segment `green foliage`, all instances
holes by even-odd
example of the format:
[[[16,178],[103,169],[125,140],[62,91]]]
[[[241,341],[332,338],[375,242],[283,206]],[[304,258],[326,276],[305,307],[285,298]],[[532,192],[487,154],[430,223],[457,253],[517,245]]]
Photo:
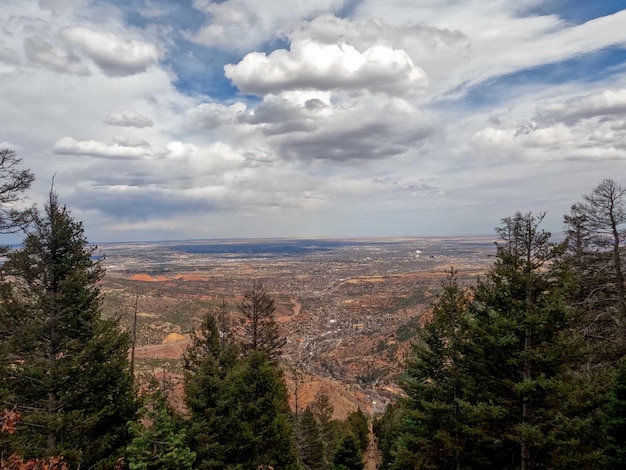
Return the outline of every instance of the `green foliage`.
[[[144,397],[145,402],[139,417],[139,421],[130,422],[130,431],[133,439],[126,449],[126,459],[130,470],[150,470],[164,469],[171,470],[186,469],[191,470],[196,455],[184,445],[185,437],[184,431],[173,416],[173,411],[169,408],[165,395],[153,384]]]
[[[319,424],[320,431],[324,447],[324,460],[332,463],[334,450],[338,442],[341,424],[333,419],[334,409],[330,401],[328,394],[322,389],[317,393],[311,406],[311,410]]]
[[[559,261],[560,247],[550,242],[550,234],[539,229],[543,217],[519,213],[505,220],[497,230],[500,236],[496,259],[489,273],[467,293],[457,285],[453,271],[443,286],[442,293],[433,309],[433,318],[421,331],[409,362],[404,387],[408,397],[397,407],[391,408],[378,425],[385,464],[395,469],[424,468],[448,469],[458,468],[493,469],[536,468],[602,468],[602,433],[596,432],[601,425],[602,385],[588,382],[582,371],[587,359],[583,338],[576,333],[578,318],[566,303],[570,279],[567,266]]]
[[[32,215],[32,209],[28,208],[23,210],[17,208],[20,202],[24,201],[23,193],[30,187],[35,178],[32,172],[26,169],[20,169],[21,159],[17,157],[15,151],[4,148],[0,150],[0,233],[11,233],[18,232],[26,228],[31,221]]]
[[[291,425],[291,416],[288,404],[288,393],[281,372],[268,358],[264,352],[257,351],[244,358],[240,365],[235,369],[227,382],[227,394],[224,401],[223,411],[229,413],[228,428],[222,429],[221,438],[226,437],[225,442],[230,446],[236,443],[235,447],[230,449],[229,462],[237,462],[247,468],[255,468],[259,465],[269,465],[279,468],[297,468],[296,456]]]
[[[397,329],[396,333],[396,337],[397,341],[402,342],[408,341],[413,338],[417,335],[419,331],[420,317],[415,316],[410,318],[404,323],[400,325]]]
[[[230,337],[219,331],[217,321],[214,316],[208,314],[204,319],[199,330],[194,333],[192,344],[185,357],[185,401],[190,411],[189,432],[191,447],[197,454],[198,467],[205,469],[220,469],[228,467],[255,468],[259,465],[271,465],[281,469],[298,468],[297,459],[293,439],[287,389],[281,372],[263,350],[251,351],[245,356],[240,356],[238,345],[224,339]]]
[[[184,356],[184,379],[185,403],[191,414],[189,422],[189,434],[191,447],[196,453],[200,468],[219,468],[224,464],[225,456],[219,438],[216,434],[223,424],[224,418],[221,413],[222,401],[226,393],[226,379],[236,364],[239,356],[237,347],[230,343],[223,343],[215,317],[208,313],[203,319],[199,328],[192,334],[192,342]]]
[[[342,427],[344,433],[351,433],[357,440],[358,445],[361,451],[366,451],[369,441],[369,433],[368,420],[359,407],[357,410],[349,414]]]
[[[112,461],[128,440],[127,422],[134,417],[136,406],[128,360],[129,336],[119,332],[117,320],[101,318],[99,282],[103,274],[100,262],[92,260],[95,248],[89,246],[84,236],[82,224],[73,220],[65,207],[60,206],[55,194],[51,193],[43,214],[35,214],[32,229],[27,233],[22,249],[10,253],[2,269],[6,280],[0,287],[0,354],[3,380],[2,401],[16,405],[23,414],[23,429],[8,439],[4,452],[16,452],[25,457],[64,456],[68,462],[85,466],[104,465],[106,461]]]
[[[583,196],[583,201],[572,206],[570,214],[565,216],[566,230],[566,260],[573,276],[574,283],[570,292],[570,304],[579,311],[585,321],[583,333],[586,340],[593,348],[594,355],[591,359],[595,369],[599,366],[612,364],[626,353],[626,252],[623,247],[626,242],[626,190],[611,179],[605,179],[593,189],[591,193]]]
[[[383,415],[374,420],[373,426],[373,430],[378,440],[378,447],[382,455],[382,468],[390,468],[394,462],[397,451],[397,447],[400,442],[400,438],[403,428],[403,420],[406,414],[405,405],[405,400],[401,399],[397,403],[388,405]]]
[[[364,466],[363,461],[363,457],[358,440],[354,435],[349,433],[342,437],[334,453],[333,464],[335,470],[362,470]]]
[[[397,456],[395,464],[396,468],[406,468],[415,464],[415,456],[418,452],[423,460],[436,462],[440,468],[455,468],[458,458],[459,450],[464,444],[461,415],[458,399],[463,385],[461,373],[458,369],[459,349],[461,342],[459,330],[467,312],[469,304],[468,294],[457,284],[455,271],[451,271],[442,285],[442,291],[437,302],[434,306],[432,319],[420,331],[413,350],[413,354],[407,365],[407,373],[403,385],[408,397],[406,417],[402,425],[403,438],[394,444],[387,443],[387,460],[390,456],[392,449]]]
[[[274,299],[269,295],[260,281],[255,280],[251,288],[244,293],[244,297],[238,308],[246,319],[245,330],[245,336],[242,344],[244,352],[255,351],[264,351],[271,360],[275,360],[280,356],[282,349],[286,343],[286,338],[282,336],[279,331],[278,325],[274,318],[275,310]]]
[[[605,424],[609,442],[607,451],[608,457],[608,463],[607,468],[616,469],[621,469],[626,468],[626,358],[622,358],[619,362],[615,371],[614,384],[610,391],[606,419]]]
[[[324,441],[319,423],[309,406],[303,412],[298,415],[296,426],[296,442],[297,450],[300,460],[305,467],[312,470],[324,470],[329,468],[329,464],[325,450],[327,445]]]

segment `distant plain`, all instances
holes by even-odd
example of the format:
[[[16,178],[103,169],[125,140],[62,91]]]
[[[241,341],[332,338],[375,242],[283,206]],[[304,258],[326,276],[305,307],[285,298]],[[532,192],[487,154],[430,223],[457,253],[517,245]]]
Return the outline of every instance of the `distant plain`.
[[[229,322],[237,333],[242,321],[236,307],[254,279],[260,280],[276,302],[276,317],[288,342],[282,357],[287,383],[295,391],[294,377],[300,377],[299,406],[305,406],[321,388],[332,397],[337,416],[344,415],[359,406],[368,411],[378,411],[399,395],[398,378],[419,326],[428,315],[431,304],[450,269],[455,269],[461,283],[470,284],[487,269],[495,252],[494,236],[418,237],[362,239],[238,239],[118,243],[102,243],[97,252],[105,257],[106,274],[103,285],[105,313],[122,317],[123,325],[130,329],[137,312],[137,370],[141,373],[155,373],[171,385],[173,401],[180,397],[181,357],[189,341],[189,336],[203,315],[215,311],[221,302],[227,302]]]

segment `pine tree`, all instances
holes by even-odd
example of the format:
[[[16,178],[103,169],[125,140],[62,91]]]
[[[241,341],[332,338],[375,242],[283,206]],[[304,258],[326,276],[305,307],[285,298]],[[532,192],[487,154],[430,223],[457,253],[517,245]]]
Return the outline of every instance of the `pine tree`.
[[[463,377],[463,395],[460,405],[470,425],[466,429],[476,444],[469,455],[477,468],[568,468],[576,461],[588,468],[599,468],[599,457],[593,450],[597,441],[593,429],[599,424],[593,420],[593,412],[575,399],[577,390],[585,381],[571,372],[579,367],[584,357],[581,339],[571,335],[573,318],[566,307],[559,270],[553,269],[558,247],[550,242],[550,234],[538,228],[543,217],[517,213],[514,217],[505,219],[498,230],[501,240],[494,265],[486,277],[474,289],[458,363]],[[562,429],[568,429],[568,435],[561,433]]]
[[[344,433],[348,432],[357,438],[358,445],[361,451],[365,451],[369,443],[369,432],[368,419],[359,407],[357,410],[349,414],[346,418],[343,425]]]
[[[378,447],[382,455],[382,461],[381,468],[391,468],[398,455],[398,445],[403,445],[401,438],[404,420],[407,415],[406,404],[406,400],[401,398],[396,403],[392,403],[387,406],[383,415],[376,419],[373,426],[378,442]],[[403,468],[400,464],[395,468]],[[414,468],[413,465],[408,468]]]
[[[21,208],[20,206],[24,201],[23,192],[29,189],[35,178],[30,170],[19,168],[21,160],[12,149],[0,149],[0,233],[12,233],[20,231],[27,227],[31,220],[33,211],[32,208]]]
[[[396,440],[385,443],[388,457],[392,456],[391,468],[458,469],[602,468],[602,433],[598,433],[601,399],[597,400],[598,385],[588,381],[578,371],[587,358],[582,337],[574,334],[577,318],[565,303],[569,280],[566,264],[557,262],[561,247],[550,242],[550,235],[539,228],[543,217],[520,213],[504,220],[498,231],[500,238],[495,262],[487,274],[466,295],[450,280],[434,309],[432,321],[424,327],[407,370],[407,399],[402,402],[400,431],[391,427],[388,432]]]
[[[286,338],[280,334],[278,325],[274,318],[275,312],[275,308],[274,299],[269,295],[260,281],[255,280],[249,290],[244,293],[244,298],[238,307],[239,311],[243,314],[246,320],[243,342],[243,346],[244,352],[255,351],[264,351],[272,361],[279,357],[286,342]]]
[[[219,430],[225,426],[224,421],[228,418],[223,409],[226,392],[226,384],[227,378],[239,361],[239,350],[236,344],[230,340],[230,334],[220,332],[216,318],[213,314],[208,314],[203,317],[200,327],[193,332],[191,345],[184,355],[184,381],[185,403],[190,413],[189,424],[189,442],[191,447],[197,454],[198,467],[203,469],[224,468],[227,454],[223,440],[219,435]]]
[[[190,412],[189,425],[190,448],[197,453],[197,467],[201,469],[222,469],[230,466],[242,468],[255,468],[259,465],[269,465],[287,469],[298,467],[287,390],[282,373],[274,361],[270,361],[264,350],[251,350],[246,356],[239,355],[240,347],[230,340],[224,345],[225,338],[231,337],[220,332],[217,321],[213,315],[207,315],[198,330],[194,333],[191,346],[185,355],[184,368],[185,402]]]
[[[298,465],[293,433],[291,425],[291,414],[288,403],[288,392],[281,372],[263,351],[253,351],[242,360],[227,378],[219,412],[223,419],[215,433],[225,449],[225,461],[232,465],[240,465],[244,468],[256,468],[260,465],[267,465],[283,469],[296,469]]]
[[[319,424],[310,407],[306,407],[296,418],[297,422],[296,442],[298,454],[301,462],[306,469],[317,470],[325,470],[329,468],[329,463],[326,458],[324,442],[322,436]]]
[[[597,361],[605,360],[611,361],[622,356],[626,351],[626,258],[624,248],[626,241],[626,190],[611,179],[605,179],[588,194],[583,196],[583,201],[572,206],[571,214],[565,216],[567,231],[568,260],[577,276],[577,288],[571,299],[572,304],[586,315],[587,320],[584,332],[587,340],[600,348],[600,356]]]
[[[132,440],[126,449],[126,459],[130,470],[186,470],[191,470],[196,455],[184,445],[185,437],[184,431],[177,423],[172,411],[168,405],[166,397],[153,381],[144,396],[144,405],[138,421],[130,422]]]
[[[456,468],[460,464],[459,455],[463,443],[459,402],[462,392],[462,384],[460,374],[458,370],[460,354],[459,346],[459,331],[469,305],[469,297],[466,291],[458,285],[455,271],[451,270],[442,285],[442,290],[433,308],[432,318],[424,326],[419,333],[410,359],[407,364],[407,372],[403,387],[407,394],[408,403],[403,428],[403,437],[394,451],[399,457],[394,467],[401,468],[412,467],[418,458],[424,468],[436,467],[441,469]]]
[[[622,358],[618,363],[615,371],[614,384],[609,394],[609,398],[606,416],[605,425],[609,443],[607,451],[608,457],[607,468],[616,470],[626,468],[626,359]]]
[[[11,437],[7,450],[28,457],[63,455],[69,461],[89,467],[113,458],[126,444],[128,437],[127,422],[134,417],[136,407],[128,361],[129,336],[119,331],[116,320],[102,318],[99,282],[103,275],[102,262],[94,260],[95,247],[89,247],[81,223],[74,221],[65,207],[60,205],[56,195],[52,191],[43,214],[35,214],[32,228],[27,235],[20,250],[10,252],[2,270],[4,280],[0,287],[0,354],[4,386],[2,400],[18,407],[23,415],[23,429]]]
[[[364,467],[362,451],[359,446],[358,438],[351,434],[346,434],[340,441],[334,453],[333,463],[335,470],[362,470]]]
[[[322,389],[317,392],[311,405],[311,409],[319,425],[323,444],[325,461],[332,462],[333,458],[333,454],[339,439],[339,423],[333,419],[334,408],[330,402],[330,398],[326,390]]]

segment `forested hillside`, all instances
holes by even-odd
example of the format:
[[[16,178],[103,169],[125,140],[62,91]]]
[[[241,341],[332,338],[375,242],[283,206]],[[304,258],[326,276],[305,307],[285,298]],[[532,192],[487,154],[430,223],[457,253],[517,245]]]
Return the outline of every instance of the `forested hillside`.
[[[204,316],[184,356],[184,412],[172,409],[158,379],[138,380],[133,370],[133,333],[122,330],[117,318],[102,315],[101,281],[104,271],[95,247],[88,244],[83,227],[60,202],[53,189],[42,211],[23,206],[23,197],[33,178],[13,152],[4,150],[0,162],[0,230],[24,232],[22,247],[5,251],[0,290],[0,399],[1,403],[0,468],[203,469],[363,469],[363,455],[369,445],[368,418],[359,408],[342,421],[333,419],[333,406],[322,391],[310,406],[291,409],[280,355],[286,342],[275,319],[274,300],[260,281],[253,282],[237,306],[242,322],[231,325],[224,304]],[[565,215],[565,234],[558,242],[542,228],[543,214],[519,213],[501,220],[492,268],[470,288],[457,282],[457,272],[452,268],[432,309],[432,318],[419,329],[402,381],[405,396],[374,421],[383,458],[383,468],[398,469],[614,469],[626,467],[626,290],[624,276],[626,225],[626,189],[606,178]]]
[[[406,369],[403,385],[407,397],[390,408],[376,424],[384,456],[384,467],[395,469],[517,469],[626,468],[624,390],[626,327],[626,304],[624,274],[626,227],[626,190],[612,180],[605,179],[565,215],[565,241],[557,244],[541,227],[542,215],[518,213],[501,221],[495,260],[489,272],[470,289],[459,288],[452,270],[434,307],[432,320],[421,330]]]

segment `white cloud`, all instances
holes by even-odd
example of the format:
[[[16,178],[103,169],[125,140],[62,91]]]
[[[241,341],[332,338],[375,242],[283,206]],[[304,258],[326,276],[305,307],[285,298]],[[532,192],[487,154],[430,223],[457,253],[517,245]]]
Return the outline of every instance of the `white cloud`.
[[[150,145],[147,141],[143,139],[130,137],[126,136],[114,136],[113,139],[116,143],[123,147],[150,147]]]
[[[329,13],[302,23],[287,35],[291,41],[311,40],[323,44],[337,44],[340,40],[352,45],[361,52],[374,46],[384,46],[405,51],[413,61],[426,71],[429,77],[449,74],[451,66],[455,68],[467,64],[471,50],[469,37],[461,31],[436,27],[422,23],[408,24],[404,21],[400,24],[390,24],[378,18],[350,19],[337,17]]]
[[[155,64],[159,59],[160,55],[157,47],[144,41],[123,39],[111,32],[103,31],[84,26],[73,26],[63,30],[62,35],[67,42],[79,49],[94,61],[107,76],[126,76],[144,72],[151,65]]]
[[[72,9],[78,9],[85,4],[85,0],[39,0],[38,4],[42,9],[51,11],[54,14],[58,14],[66,11]]]
[[[53,149],[55,153],[65,155],[83,155],[101,158],[130,159],[142,158],[151,156],[152,152],[144,146],[140,147],[134,146],[126,146],[118,144],[109,145],[105,143],[94,140],[78,141],[70,137],[65,137],[58,140],[54,145]]]
[[[576,160],[585,161],[618,160],[626,161],[626,130],[616,128],[611,120],[598,121],[598,119],[568,123],[555,121],[548,124],[538,124],[531,121],[522,127],[485,128],[476,132],[471,139],[472,152],[483,161],[499,165],[514,161],[556,161],[563,162]]]
[[[240,116],[247,111],[247,107],[244,103],[238,102],[231,105],[227,105],[219,103],[203,103],[196,106],[186,112],[186,119],[189,125],[195,128],[204,129],[213,129],[228,124],[237,124]]]
[[[314,2],[285,0],[274,0],[270,2],[259,2],[255,0],[227,0],[219,3],[208,0],[195,0],[193,6],[207,15],[208,19],[207,24],[201,28],[199,32],[188,38],[200,44],[211,47],[217,47],[241,51],[257,48],[263,44],[273,40],[296,25],[303,19],[311,18],[328,11],[336,11],[344,5],[344,0],[318,0]]]
[[[9,47],[5,46],[5,42],[0,38],[0,62],[4,62],[8,64],[13,64],[11,65],[19,64],[20,60],[19,56],[16,51]]]
[[[111,112],[105,121],[106,123],[114,126],[144,128],[153,126],[153,122],[148,118],[132,110],[126,110],[119,112]]]
[[[247,54],[239,64],[227,64],[224,68],[226,75],[243,93],[260,95],[288,90],[303,89],[332,90],[337,89],[356,90],[361,89],[396,94],[413,93],[424,88],[427,83],[427,77],[422,69],[414,65],[406,52],[383,46],[372,46],[361,53],[351,45],[344,43],[328,45],[305,40],[292,43],[289,51],[282,49],[276,50],[268,55],[258,52]]]
[[[611,116],[626,115],[626,89],[619,89],[615,90],[604,90],[582,96],[578,96],[563,100],[563,99],[540,103],[537,108],[537,118],[541,120],[552,120],[570,123],[575,123],[583,119],[601,116]]]
[[[31,64],[41,65],[50,70],[61,73],[80,75],[90,75],[89,69],[81,62],[80,58],[71,52],[55,46],[48,42],[39,38],[30,37],[24,40],[24,49],[27,58]]]
[[[515,210],[550,210],[560,222],[560,212],[603,177],[612,175],[626,160],[626,76],[602,61],[582,81],[573,76],[542,77],[542,65],[625,44],[624,13],[578,25],[565,23],[555,15],[534,18],[519,11],[520,2],[379,0],[302,2],[289,0],[262,3],[255,0],[195,1],[196,12],[186,2],[144,1],[138,3],[35,0],[4,0],[0,24],[0,89],[2,141],[13,146],[38,178],[33,187],[32,200],[44,201],[53,173],[60,195],[97,240],[269,235],[301,236],[489,232],[499,219]],[[523,83],[502,75],[534,68]],[[260,97],[243,97],[228,86],[228,79],[243,91]],[[127,23],[129,18],[139,18],[141,25]],[[602,54],[608,62],[620,54]]]

